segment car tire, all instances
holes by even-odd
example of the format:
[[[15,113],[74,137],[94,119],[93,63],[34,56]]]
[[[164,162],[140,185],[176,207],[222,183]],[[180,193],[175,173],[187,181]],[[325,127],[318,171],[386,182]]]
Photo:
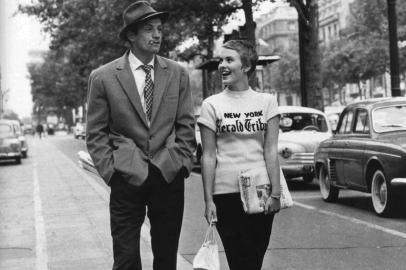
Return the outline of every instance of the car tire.
[[[324,201],[329,202],[335,202],[338,200],[339,192],[339,188],[336,187],[332,185],[327,169],[323,166],[322,166],[319,171],[319,185],[321,194]]]
[[[382,216],[388,216],[392,212],[395,202],[395,197],[391,188],[390,184],[387,180],[382,170],[379,169],[375,171],[372,177],[371,186],[371,197],[374,210],[377,215]]]
[[[311,174],[307,174],[302,176],[302,178],[304,182],[309,184],[313,182],[314,178],[314,174],[312,172]]]
[[[21,157],[17,157],[15,160],[16,165],[17,164],[21,164]]]
[[[22,158],[27,158],[27,151],[23,151],[25,152],[22,152]]]

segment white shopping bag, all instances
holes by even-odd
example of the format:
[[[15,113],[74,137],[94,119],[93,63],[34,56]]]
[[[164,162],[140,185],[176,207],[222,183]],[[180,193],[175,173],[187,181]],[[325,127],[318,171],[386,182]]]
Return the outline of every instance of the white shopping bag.
[[[288,208],[293,206],[293,200],[291,196],[290,192],[288,188],[286,180],[283,173],[282,169],[280,169],[280,176],[281,194],[280,202],[281,204],[281,208]]]
[[[218,250],[218,245],[215,236],[215,225],[211,222],[207,232],[203,243],[201,247],[194,258],[193,263],[193,270],[220,270],[220,266]]]

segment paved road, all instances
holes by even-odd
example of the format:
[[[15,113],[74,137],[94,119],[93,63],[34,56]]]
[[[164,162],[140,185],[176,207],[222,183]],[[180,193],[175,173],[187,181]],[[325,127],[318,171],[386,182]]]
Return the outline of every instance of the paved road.
[[[108,190],[98,178],[85,173],[87,181],[84,181],[83,173],[73,169],[77,151],[84,149],[84,142],[70,137],[55,137],[47,137],[47,147],[40,149],[38,155],[32,155],[20,166],[9,164],[0,164],[0,269],[42,269],[30,267],[38,263],[38,254],[44,260],[44,253],[35,249],[39,240],[46,247],[50,269],[109,269],[111,251],[108,224],[107,202],[96,199]],[[379,218],[373,212],[369,196],[357,192],[347,191],[341,193],[339,202],[335,204],[324,203],[320,198],[317,185],[306,185],[297,180],[289,183],[295,203],[294,207],[281,211],[275,219],[272,237],[262,269],[406,269],[406,212],[401,210],[394,218],[388,219]],[[191,269],[191,262],[201,243],[207,225],[203,219],[203,202],[201,178],[200,173],[193,173],[186,183],[185,206],[184,220],[179,251],[184,269]],[[51,157],[39,156],[53,151],[59,155],[64,155],[63,163],[58,165],[60,169],[52,175],[39,174],[36,178],[39,183],[41,203],[34,199],[36,180],[31,174],[35,165],[40,172],[44,167],[54,165]],[[65,201],[73,197],[77,201],[73,204],[64,205],[63,197],[54,205],[48,205],[55,193],[66,192]],[[86,233],[73,230],[84,224],[92,229]],[[8,198],[25,197],[18,204],[10,205]],[[222,248],[220,248],[222,269],[228,269]],[[82,268],[80,256],[87,258],[88,268]],[[92,248],[98,251],[93,259],[89,260],[92,254],[87,251]],[[38,205],[42,206],[42,221],[38,217]],[[150,256],[148,254],[145,269],[150,269]],[[64,165],[71,169],[69,173],[61,169]],[[84,210],[77,217],[77,209]],[[53,183],[53,190],[46,189]],[[82,247],[75,251],[77,243]],[[37,232],[41,229],[41,222],[43,234]],[[147,239],[143,246],[148,247]],[[37,228],[31,224],[40,224]],[[75,212],[76,216],[68,215]]]

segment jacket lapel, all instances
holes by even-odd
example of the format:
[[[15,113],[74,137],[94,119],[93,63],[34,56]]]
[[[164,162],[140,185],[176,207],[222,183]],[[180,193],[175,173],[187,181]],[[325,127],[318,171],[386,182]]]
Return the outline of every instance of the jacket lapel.
[[[116,75],[118,80],[124,91],[127,95],[131,103],[141,117],[140,117],[146,126],[148,126],[146,120],[146,116],[143,110],[140,97],[137,88],[129,63],[128,58],[128,50],[124,56],[119,59],[117,66],[118,71]]]
[[[163,95],[166,90],[168,86],[168,82],[171,74],[165,62],[160,56],[156,55],[154,65],[154,88],[153,103],[152,110],[151,123],[152,123],[158,111]]]

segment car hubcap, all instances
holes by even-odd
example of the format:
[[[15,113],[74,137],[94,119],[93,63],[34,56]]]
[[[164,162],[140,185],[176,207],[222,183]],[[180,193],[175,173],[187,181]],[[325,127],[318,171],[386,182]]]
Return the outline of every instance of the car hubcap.
[[[323,197],[326,198],[327,198],[330,190],[330,183],[327,175],[328,174],[323,171],[319,174],[321,174],[320,180],[322,184],[321,187],[321,192]]]
[[[378,213],[382,213],[386,206],[388,193],[387,195],[387,187],[386,182],[382,174],[379,171],[374,177],[372,189],[372,198],[374,207]]]

